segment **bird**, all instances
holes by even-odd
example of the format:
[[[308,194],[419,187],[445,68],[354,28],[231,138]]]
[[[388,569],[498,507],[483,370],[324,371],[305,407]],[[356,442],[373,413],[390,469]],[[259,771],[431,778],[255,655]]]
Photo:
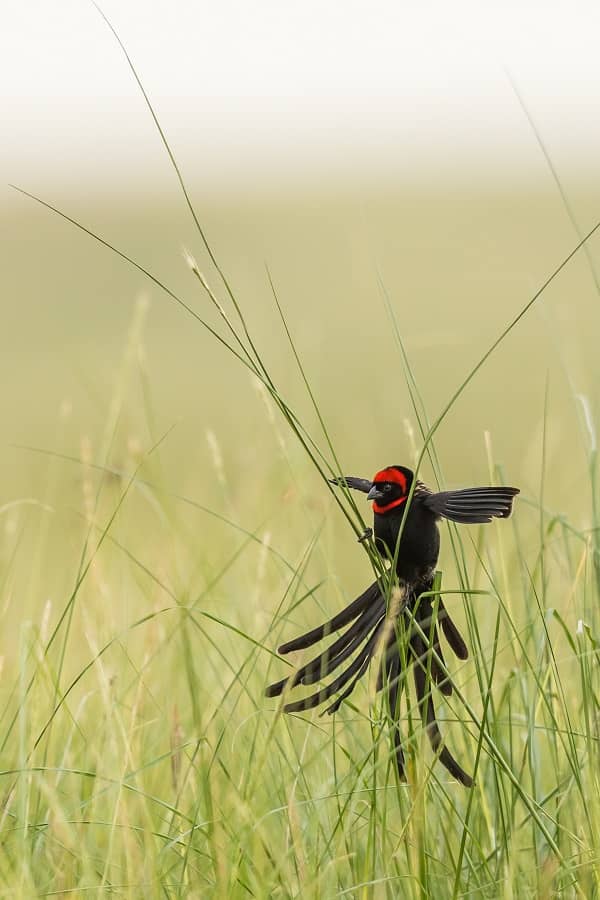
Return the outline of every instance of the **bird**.
[[[366,494],[373,508],[373,529],[368,529],[358,540],[373,536],[377,550],[395,572],[400,593],[390,592],[380,577],[352,602],[329,620],[279,647],[277,652],[282,655],[306,649],[336,633],[337,637],[318,655],[296,668],[292,674],[268,686],[264,694],[271,698],[285,694],[283,712],[292,713],[313,709],[336,697],[322,712],[333,714],[350,695],[375,656],[380,658],[376,686],[378,692],[386,686],[394,760],[399,779],[406,780],[405,758],[400,727],[400,697],[406,681],[406,670],[412,665],[415,690],[420,716],[434,753],[450,774],[466,787],[472,786],[474,780],[461,766],[446,746],[437,721],[432,689],[434,685],[442,695],[450,696],[454,688],[446,668],[438,626],[455,655],[462,660],[468,657],[467,645],[447,610],[441,594],[437,596],[438,610],[435,618],[433,589],[440,546],[439,519],[462,524],[488,523],[494,518],[506,518],[511,514],[514,497],[520,492],[516,487],[489,486],[434,492],[416,478],[412,470],[402,465],[389,465],[377,472],[372,480],[350,476],[340,476],[329,480],[331,484],[346,487]],[[339,670],[339,674],[315,692],[299,699],[288,699],[291,689],[321,682]]]

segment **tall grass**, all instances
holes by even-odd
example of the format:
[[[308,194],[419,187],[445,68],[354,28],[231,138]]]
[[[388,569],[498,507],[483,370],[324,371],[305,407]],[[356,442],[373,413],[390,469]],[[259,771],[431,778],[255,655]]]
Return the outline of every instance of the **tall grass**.
[[[313,623],[340,601],[325,532],[326,505],[299,517],[302,499],[280,504],[270,515],[255,500],[252,527],[243,526],[236,512],[216,439],[209,438],[221,498],[214,509],[173,493],[160,454],[169,433],[157,435],[139,351],[143,344],[143,309],[138,309],[128,337],[101,441],[67,457],[46,449],[49,488],[37,505],[2,510],[12,525],[4,537],[3,608],[14,609],[15,592],[26,598],[27,612],[4,659],[0,889],[5,897],[108,893],[133,897],[501,897],[597,896],[600,876],[599,661],[599,537],[596,440],[591,410],[584,404],[590,528],[585,530],[545,507],[548,472],[545,434],[539,454],[539,494],[520,497],[513,520],[475,529],[446,528],[443,539],[449,548],[440,589],[467,627],[472,658],[450,668],[458,690],[439,710],[446,739],[477,774],[474,788],[466,791],[434,762],[409,693],[403,715],[408,741],[408,784],[398,784],[391,759],[386,708],[368,678],[334,717],[284,716],[277,704],[263,699],[264,685],[287,664],[273,653],[281,636]],[[211,265],[206,276],[190,253],[186,258],[202,302],[216,314],[218,326],[141,264],[62,211],[40,201],[141,272],[228,351],[254,382],[291,477],[302,482],[312,468],[348,526],[349,538],[361,535],[366,523],[350,492],[332,490],[326,479],[342,472],[346,455],[335,443],[270,275],[274,317],[315,413],[315,433],[283,395],[193,208],[176,160],[139,80]],[[428,463],[438,485],[444,482],[435,434],[492,354],[599,226],[595,226],[557,265],[458,384],[437,416],[427,410],[389,297],[382,295],[411,402],[415,468]],[[145,453],[132,445],[121,466],[111,463],[119,426],[141,383],[142,416],[153,439]],[[513,481],[496,460],[490,435],[486,436],[490,481]],[[80,494],[76,506],[64,502],[66,470],[77,472]],[[274,492],[290,479],[246,472]],[[383,576],[383,563],[369,543],[365,547],[376,575]],[[542,419],[548,421],[551,397],[548,393]]]

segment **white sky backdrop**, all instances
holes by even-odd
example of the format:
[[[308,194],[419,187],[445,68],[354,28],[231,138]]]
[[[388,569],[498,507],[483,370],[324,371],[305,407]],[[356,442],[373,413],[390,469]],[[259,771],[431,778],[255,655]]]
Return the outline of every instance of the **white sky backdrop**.
[[[307,0],[213,0],[209,2],[108,0],[101,5],[126,45],[177,153],[210,181],[234,183],[259,177],[262,172],[297,175],[319,168],[331,174],[410,172],[424,160],[428,174],[444,176],[447,168],[485,169],[490,159],[522,172],[540,165],[539,149],[506,76],[510,70],[557,166],[595,165],[600,155],[600,3],[370,2]],[[86,0],[1,0],[0,87],[2,181],[31,182],[31,176],[51,171],[67,181],[95,171],[100,187],[103,178],[140,176],[153,169],[161,154],[151,121],[116,42],[92,4]]]

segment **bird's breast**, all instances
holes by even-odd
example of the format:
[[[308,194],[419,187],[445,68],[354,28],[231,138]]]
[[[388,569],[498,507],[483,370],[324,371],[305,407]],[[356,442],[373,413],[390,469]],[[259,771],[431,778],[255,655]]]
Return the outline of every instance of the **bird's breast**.
[[[440,539],[435,517],[428,511],[413,503],[410,509],[402,530],[396,565],[397,574],[404,580],[412,582],[427,580],[435,570],[439,553]],[[382,555],[393,558],[396,551],[396,546],[403,519],[403,514],[395,515],[390,513],[386,515],[375,515],[374,528],[375,539]]]

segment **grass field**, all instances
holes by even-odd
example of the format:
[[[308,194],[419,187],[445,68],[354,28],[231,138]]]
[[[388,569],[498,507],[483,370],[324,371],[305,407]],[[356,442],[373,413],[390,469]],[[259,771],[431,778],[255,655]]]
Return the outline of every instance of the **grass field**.
[[[415,463],[428,429],[493,343],[579,241],[550,188],[429,194],[407,187],[342,197],[321,192],[288,198],[211,199],[203,217],[258,351],[258,374],[239,364],[193,316],[111,253],[55,215],[13,198],[11,235],[17,248],[6,270],[6,304],[12,327],[3,334],[3,381],[19,385],[6,396],[0,531],[2,560],[1,896],[246,897],[595,897],[600,888],[599,647],[600,576],[596,425],[598,410],[598,306],[593,259],[597,238],[562,271],[459,394],[429,444],[420,474],[428,483],[455,486],[499,480],[522,487],[512,520],[479,528],[443,529],[442,571],[446,601],[469,636],[470,660],[449,665],[461,690],[438,708],[449,744],[477,780],[468,792],[434,762],[411,701],[403,713],[409,739],[409,784],[395,782],[384,710],[368,678],[334,717],[282,716],[263,688],[287,670],[274,651],[281,641],[339,610],[372,579],[371,563],[354,538],[360,519],[345,498],[336,504],[317,467],[370,476],[385,463]],[[60,207],[154,271],[244,356],[227,322],[253,357],[241,320],[199,241],[169,200],[87,204],[72,194]],[[186,243],[227,315],[226,322],[179,251]],[[295,431],[313,438],[323,456],[302,446]],[[283,321],[269,289],[265,259],[277,289]]]

